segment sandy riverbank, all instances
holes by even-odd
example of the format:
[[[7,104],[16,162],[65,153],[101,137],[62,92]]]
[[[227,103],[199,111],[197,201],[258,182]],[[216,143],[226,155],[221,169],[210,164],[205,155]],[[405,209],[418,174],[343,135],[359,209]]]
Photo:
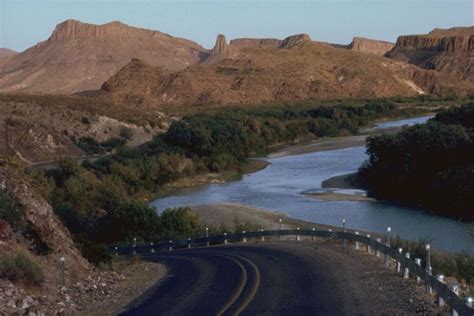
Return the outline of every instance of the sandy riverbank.
[[[271,154],[266,157],[270,158],[277,158],[286,156],[303,154],[308,153],[321,151],[325,151],[341,149],[350,147],[363,146],[365,145],[367,135],[357,135],[355,136],[350,136],[331,138],[318,139],[310,143],[301,144],[293,145],[286,147],[282,148]]]
[[[333,229],[334,231],[343,229],[340,227],[322,224],[296,219],[274,210],[264,209],[232,202],[225,202],[223,203],[217,203],[194,206],[190,207],[192,212],[198,214],[202,223],[212,226],[221,224],[233,229],[237,223],[242,224],[249,224],[256,225],[261,228],[267,230],[279,229],[279,219],[282,219],[282,229],[293,229],[298,227],[302,228],[314,228],[324,230]],[[379,234],[372,233],[373,237]]]
[[[327,201],[364,201],[375,202],[377,201],[373,198],[368,197],[364,195],[356,194],[348,194],[329,191],[325,192],[317,192],[305,193],[305,195],[314,198],[318,200]]]

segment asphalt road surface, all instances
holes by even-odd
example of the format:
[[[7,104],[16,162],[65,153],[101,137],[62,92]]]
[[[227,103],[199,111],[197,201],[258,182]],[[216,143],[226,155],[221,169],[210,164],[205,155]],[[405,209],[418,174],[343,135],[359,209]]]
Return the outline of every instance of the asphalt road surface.
[[[345,297],[343,288],[332,272],[325,259],[317,256],[308,256],[308,252],[315,251],[310,247],[299,247],[289,243],[283,244],[244,244],[182,250],[148,256],[147,260],[157,261],[166,265],[170,271],[168,277],[150,291],[122,315],[256,315],[340,315],[345,314]]]

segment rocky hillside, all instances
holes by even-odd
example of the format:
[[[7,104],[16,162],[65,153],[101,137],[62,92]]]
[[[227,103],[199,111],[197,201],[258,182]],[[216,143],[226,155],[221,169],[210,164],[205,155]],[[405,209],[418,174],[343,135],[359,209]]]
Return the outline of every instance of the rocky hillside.
[[[383,56],[395,46],[395,44],[390,42],[375,40],[370,39],[361,37],[354,37],[352,41],[348,46],[348,48],[354,51],[368,53]]]
[[[220,51],[225,58],[218,59],[213,62],[192,66],[177,72],[172,72],[152,66],[142,61],[134,60],[106,82],[98,93],[101,97],[121,103],[144,105],[167,106],[211,104],[257,104],[262,102],[303,100],[307,99],[353,97],[359,98],[391,96],[399,95],[410,96],[421,94],[456,95],[462,96],[472,93],[473,86],[451,76],[434,71],[429,71],[404,63],[369,54],[365,54],[310,41],[306,36],[289,38],[279,43],[277,48],[275,41],[267,41],[265,47],[260,47],[252,41],[253,47],[244,47],[235,53],[232,49],[232,45],[227,45],[224,37],[219,37],[213,55],[218,56]]]
[[[433,69],[444,73],[451,74],[460,79],[474,82],[474,27],[460,27],[449,29],[435,29],[428,34],[420,35],[408,35],[399,37],[394,48],[386,54],[387,57],[406,62],[419,66],[426,69]]]
[[[174,37],[160,32],[131,27],[119,22],[113,22],[102,25],[94,25],[72,20],[68,20],[58,25],[48,40],[41,42],[25,51],[14,56],[6,63],[0,66],[0,91],[17,91],[51,93],[69,93],[100,88],[100,86],[133,58],[140,58],[153,65],[159,65],[171,70],[178,70],[199,62],[208,56],[208,52],[199,45],[191,41]]]
[[[81,139],[87,137],[99,143],[107,142],[113,139],[120,139],[126,129],[127,137],[126,146],[135,146],[150,140],[153,134],[160,131],[160,126],[166,129],[167,123],[162,114],[156,110],[138,109],[117,105],[77,96],[0,95],[0,156],[6,153],[6,137],[10,139],[10,151],[26,163],[32,163],[56,159],[60,157],[78,157],[88,155],[81,146],[77,147]],[[6,126],[8,122],[8,131]]]

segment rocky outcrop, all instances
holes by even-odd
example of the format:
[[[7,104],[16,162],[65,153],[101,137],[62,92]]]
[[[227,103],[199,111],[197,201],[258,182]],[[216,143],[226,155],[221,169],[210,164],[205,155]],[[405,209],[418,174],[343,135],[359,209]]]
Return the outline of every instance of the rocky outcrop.
[[[474,35],[468,36],[460,36],[440,37],[423,36],[412,35],[408,36],[400,36],[397,40],[394,50],[405,49],[425,50],[432,51],[440,52],[463,53],[469,53],[474,52]]]
[[[245,48],[276,48],[280,46],[282,42],[282,40],[271,38],[256,39],[250,38],[237,38],[239,39],[234,39],[230,41],[230,45],[233,50],[239,50]]]
[[[132,27],[126,25],[120,22],[113,22],[101,25],[95,25],[72,20],[68,20],[57,25],[49,39],[34,46],[21,53],[15,55],[6,62],[0,65],[0,91],[7,92],[16,91],[48,93],[73,93],[86,90],[95,90],[100,88],[103,83],[133,58],[139,58],[153,65],[176,71],[198,63],[209,56],[208,51],[196,43],[185,39],[177,38],[161,32]]]
[[[306,42],[310,42],[312,41],[310,36],[307,34],[296,34],[298,35],[293,35],[288,37],[283,40],[279,46],[279,48],[290,48],[301,43]]]
[[[34,228],[42,242],[44,242],[50,248],[57,258],[59,256],[64,256],[71,266],[77,269],[78,273],[89,270],[92,268],[88,261],[83,258],[79,250],[75,245],[69,232],[63,225],[56,216],[50,204],[34,190],[31,184],[27,181],[17,172],[7,167],[0,169],[0,182],[2,185],[4,193],[10,197],[24,209],[27,222]]]
[[[351,43],[348,48],[354,51],[372,54],[382,56],[392,49],[395,45],[394,43],[383,41],[376,40],[360,37],[354,37]]]
[[[215,45],[211,51],[211,55],[221,55],[229,52],[230,50],[229,46],[225,37],[225,35],[221,34],[220,33],[217,37]]]
[[[397,40],[395,47],[384,56],[401,61],[410,63],[426,69],[432,69],[441,72],[451,74],[463,80],[474,82],[474,27],[466,27],[464,28],[454,28],[445,30],[441,29],[436,29],[425,35],[412,35],[400,36]]]

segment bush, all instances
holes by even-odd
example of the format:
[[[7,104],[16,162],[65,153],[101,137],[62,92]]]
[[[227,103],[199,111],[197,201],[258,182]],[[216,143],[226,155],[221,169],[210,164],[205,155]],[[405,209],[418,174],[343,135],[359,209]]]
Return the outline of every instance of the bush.
[[[2,254],[0,257],[0,278],[6,278],[13,282],[22,282],[28,285],[40,286],[44,281],[44,275],[41,267],[31,255],[25,251],[21,250],[15,250]]]
[[[0,218],[8,222],[12,227],[17,228],[21,225],[24,219],[24,210],[19,207],[16,204],[11,198],[4,193],[0,191]]]

